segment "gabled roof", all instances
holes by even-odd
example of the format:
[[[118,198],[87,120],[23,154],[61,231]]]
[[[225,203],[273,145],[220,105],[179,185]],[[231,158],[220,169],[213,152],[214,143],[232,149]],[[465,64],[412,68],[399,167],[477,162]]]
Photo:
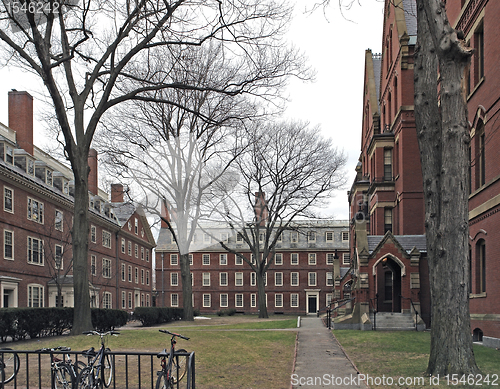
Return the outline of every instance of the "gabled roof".
[[[407,32],[409,36],[417,36],[417,8],[415,0],[403,0],[403,6],[406,24]]]
[[[387,240],[391,238],[409,255],[415,246],[420,252],[425,253],[427,252],[426,239],[426,235],[393,235],[389,232],[384,235],[370,235],[367,237],[368,241],[368,246],[370,254],[371,254],[384,244]]]

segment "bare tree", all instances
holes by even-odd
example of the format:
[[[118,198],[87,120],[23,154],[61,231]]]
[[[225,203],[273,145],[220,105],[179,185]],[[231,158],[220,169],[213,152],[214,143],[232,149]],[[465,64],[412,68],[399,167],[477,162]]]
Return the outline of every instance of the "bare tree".
[[[290,16],[290,7],[283,1],[242,0],[237,2],[212,0],[201,1],[189,0],[157,1],[153,0],[119,1],[74,0],[70,1],[44,0],[40,2],[3,0],[0,4],[0,40],[4,53],[3,62],[21,67],[35,74],[43,81],[63,135],[64,150],[74,173],[75,189],[73,241],[75,309],[73,333],[79,333],[92,327],[90,313],[88,282],[88,168],[87,157],[94,134],[105,113],[111,108],[128,100],[157,101],[176,104],[150,92],[164,89],[179,90],[212,90],[218,93],[233,95],[248,93],[272,98],[286,75],[301,75],[302,63],[296,64],[297,54],[283,45],[282,33]],[[170,67],[159,69],[154,62],[163,60],[157,54],[158,49],[181,48],[206,45],[211,41],[218,41],[223,47],[226,61],[238,64],[243,71],[230,84],[214,85],[209,82],[194,87],[186,80],[172,79]],[[177,55],[180,50],[173,50],[171,56]]]
[[[142,206],[148,213],[158,216],[168,227],[180,253],[181,276],[184,320],[193,320],[192,294],[189,253],[196,227],[201,216],[202,205],[213,196],[213,184],[222,179],[227,180],[227,171],[233,161],[246,146],[245,122],[259,115],[258,107],[242,96],[231,96],[203,90],[170,90],[155,93],[165,99],[176,103],[168,105],[163,103],[137,102],[123,105],[114,119],[106,123],[106,131],[102,131],[96,140],[102,150],[111,175],[130,185]],[[191,85],[201,85],[207,78],[218,84],[229,83],[239,70],[224,64],[222,46],[216,45],[205,50],[197,49],[185,50],[184,56],[173,69],[177,78],[188,79]],[[168,209],[168,215],[162,211]]]
[[[473,353],[469,311],[468,220],[468,184],[469,180],[468,151],[470,139],[463,79],[472,51],[468,48],[458,32],[451,27],[448,21],[444,3],[439,0],[417,0],[418,31],[415,70],[415,115],[422,165],[425,200],[425,219],[430,277],[432,323],[430,356],[427,371],[431,375],[462,374],[474,374],[479,372]]]
[[[236,160],[238,181],[228,185],[223,181],[214,184],[219,187],[219,193],[226,193],[222,198],[216,196],[211,200],[219,202],[209,204],[212,218],[222,219],[229,225],[233,236],[238,236],[246,245],[251,254],[250,258],[241,250],[231,247],[224,242],[219,242],[226,250],[236,255],[249,265],[256,274],[256,281],[258,289],[258,299],[259,317],[268,318],[265,295],[265,273],[274,261],[276,243],[284,230],[295,228],[293,221],[301,217],[315,217],[314,208],[321,205],[330,198],[332,191],[340,188],[344,183],[343,169],[346,160],[343,154],[333,146],[331,140],[323,138],[318,129],[309,129],[307,124],[294,122],[281,122],[259,125],[252,131],[248,148]]]

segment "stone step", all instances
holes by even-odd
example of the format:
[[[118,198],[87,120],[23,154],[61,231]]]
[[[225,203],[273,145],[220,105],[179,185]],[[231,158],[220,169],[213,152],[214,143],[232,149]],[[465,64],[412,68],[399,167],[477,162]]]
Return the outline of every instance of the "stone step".
[[[415,330],[415,324],[413,318],[411,314],[395,313],[385,312],[381,312],[376,314],[375,320],[376,330]],[[372,313],[371,318],[372,323],[374,322],[374,318]]]

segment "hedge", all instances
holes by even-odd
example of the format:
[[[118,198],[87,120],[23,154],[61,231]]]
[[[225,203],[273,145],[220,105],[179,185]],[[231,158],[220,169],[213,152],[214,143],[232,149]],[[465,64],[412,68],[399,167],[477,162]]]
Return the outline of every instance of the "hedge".
[[[73,321],[73,308],[60,307],[62,308],[4,308],[0,309],[0,341],[4,342],[10,339],[14,341],[30,338],[35,338],[60,335],[71,330]],[[119,310],[93,308],[91,311],[93,327],[99,331],[107,331],[126,324],[128,316],[127,312]]]
[[[182,308],[175,308],[153,307],[137,307],[135,310],[133,315],[135,319],[140,320],[143,326],[151,326],[159,324],[166,323],[177,320],[179,320],[182,318],[183,310]]]

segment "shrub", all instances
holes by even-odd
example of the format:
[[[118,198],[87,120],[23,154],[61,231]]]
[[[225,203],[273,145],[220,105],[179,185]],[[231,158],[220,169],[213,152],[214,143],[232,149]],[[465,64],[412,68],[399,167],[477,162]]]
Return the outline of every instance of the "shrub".
[[[175,308],[153,307],[137,307],[134,312],[134,317],[141,322],[143,326],[151,326],[159,324],[171,322],[172,321],[181,319],[183,311],[181,308]]]
[[[114,309],[107,309],[91,308],[92,324],[95,330],[102,332],[112,330],[127,323],[128,313],[125,311]]]

